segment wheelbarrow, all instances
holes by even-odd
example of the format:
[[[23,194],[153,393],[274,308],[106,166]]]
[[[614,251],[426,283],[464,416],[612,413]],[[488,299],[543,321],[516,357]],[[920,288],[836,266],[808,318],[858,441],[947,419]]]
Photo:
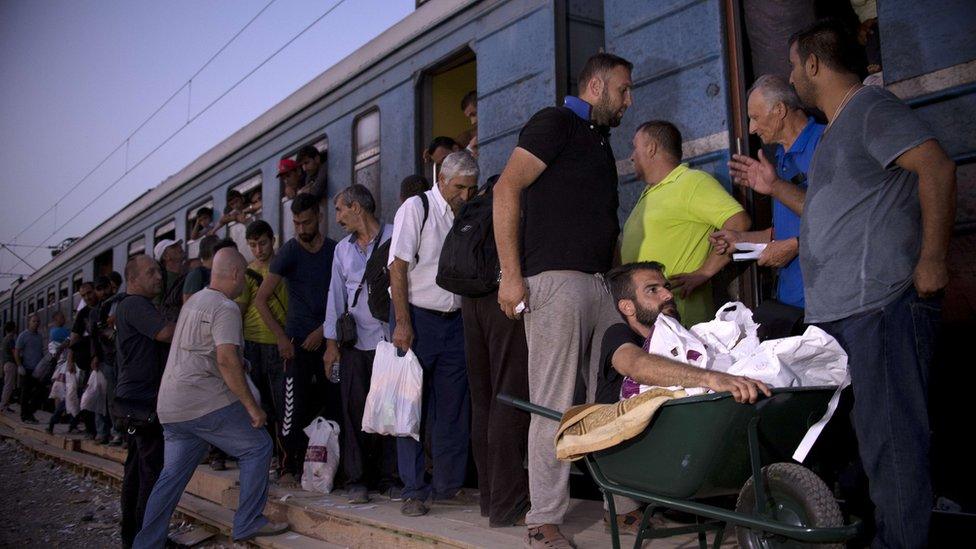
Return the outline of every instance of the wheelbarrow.
[[[715,531],[713,548],[721,546],[727,526],[734,526],[740,548],[792,547],[810,544],[840,543],[857,535],[862,527],[859,521],[845,525],[838,505],[827,485],[814,473],[789,458],[810,426],[821,418],[836,387],[773,388],[772,395],[751,404],[736,403],[728,391],[670,400],[660,408],[644,432],[613,447],[586,455],[582,460],[606,498],[610,517],[616,516],[612,495],[623,496],[649,504],[644,510],[634,547],[639,548],[644,540],[697,532],[700,549],[708,548],[706,533]],[[647,524],[655,507],[669,508],[694,515],[697,523],[684,526],[650,529]],[[556,421],[562,420],[559,412],[501,394],[498,399],[517,408]],[[734,510],[699,501],[708,497],[739,495]],[[615,519],[610,521],[613,549],[621,547]]]

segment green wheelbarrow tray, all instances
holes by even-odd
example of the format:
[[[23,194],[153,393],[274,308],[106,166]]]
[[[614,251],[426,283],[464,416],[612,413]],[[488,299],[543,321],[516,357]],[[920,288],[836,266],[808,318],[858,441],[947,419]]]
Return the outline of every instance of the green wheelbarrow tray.
[[[695,515],[800,541],[819,543],[845,541],[860,531],[860,522],[840,527],[816,528],[774,520],[767,509],[748,514],[694,501],[703,498],[738,494],[750,476],[761,480],[754,483],[757,502],[768,502],[764,475],[760,474],[763,464],[788,461],[810,426],[821,418],[836,387],[773,388],[771,397],[762,397],[754,404],[736,403],[728,391],[672,400],[662,406],[643,433],[608,449],[585,456],[585,464],[603,491]],[[559,422],[563,414],[507,395],[498,395],[500,401]],[[693,527],[668,530],[673,534],[701,531]]]

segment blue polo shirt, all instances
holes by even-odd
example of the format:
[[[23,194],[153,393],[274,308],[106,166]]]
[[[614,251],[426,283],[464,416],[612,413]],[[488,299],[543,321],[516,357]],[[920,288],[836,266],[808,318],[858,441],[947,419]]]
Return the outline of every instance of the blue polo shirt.
[[[806,125],[787,152],[781,145],[776,149],[777,167],[777,175],[783,180],[797,184],[806,191],[807,185],[806,176],[817,145],[826,127],[816,122],[813,117],[809,117]],[[799,259],[798,257],[780,269],[777,290],[777,299],[783,303],[801,308],[805,307],[803,282]],[[779,201],[773,199],[773,239],[783,240],[800,236],[800,217]]]

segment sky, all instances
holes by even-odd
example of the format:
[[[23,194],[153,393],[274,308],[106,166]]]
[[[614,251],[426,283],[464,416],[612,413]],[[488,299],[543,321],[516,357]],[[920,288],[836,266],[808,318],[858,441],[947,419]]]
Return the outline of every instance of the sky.
[[[340,0],[84,0],[0,0],[0,167],[0,241],[29,262],[30,268],[5,249],[0,249],[0,291],[16,279],[11,274],[29,274],[52,258],[48,249],[22,246],[55,245],[68,237],[81,237],[128,203],[179,170],[414,10],[415,0],[346,0],[133,170],[132,166],[239,80]],[[269,6],[185,88],[186,81],[270,2]],[[123,146],[128,136],[178,89],[177,96]],[[82,207],[129,170],[111,190],[88,209]],[[115,153],[72,192],[74,186],[118,147]],[[26,228],[57,201],[57,207]]]

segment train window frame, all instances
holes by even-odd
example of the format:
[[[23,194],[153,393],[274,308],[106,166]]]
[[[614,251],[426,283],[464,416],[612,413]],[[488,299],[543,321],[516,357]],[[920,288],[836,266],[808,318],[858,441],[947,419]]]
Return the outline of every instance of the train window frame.
[[[68,292],[68,279],[62,279],[58,284],[58,302],[60,303],[65,301],[69,298],[70,294]]]
[[[127,260],[137,255],[144,254],[146,253],[145,235],[142,235],[127,242]]]
[[[236,183],[228,186],[227,191],[228,195],[232,191],[238,191],[244,196],[245,204],[249,206],[255,192],[260,192],[262,195],[262,208],[249,216],[252,219],[260,219],[263,208],[264,197],[263,194],[263,173],[259,170],[243,178]],[[237,223],[237,221],[232,221],[229,225]],[[226,202],[224,212],[226,213]]]
[[[27,302],[27,315],[29,316],[35,313],[35,302],[33,297],[30,297]]]
[[[278,189],[279,197],[278,237],[276,240],[276,248],[294,236],[294,229],[291,219],[290,205],[293,199],[287,197],[284,192],[284,185],[279,181]],[[290,153],[280,157],[281,160],[290,159],[297,162],[298,151],[303,147],[307,145],[312,145],[319,151],[320,155],[326,155],[323,159],[323,165],[328,171],[328,161],[329,139],[328,134],[324,133],[314,139],[296,148]]]
[[[373,194],[376,207],[375,214],[378,219],[381,215],[382,205],[381,193],[382,189],[381,168],[382,136],[382,115],[378,106],[374,106],[367,109],[355,117],[352,126],[352,164],[351,183],[356,184],[363,184]],[[363,144],[359,143],[360,125],[375,116],[376,133],[375,146],[363,149]],[[375,165],[375,181],[363,182],[359,180],[357,174]]]
[[[153,246],[154,246],[164,239],[172,232],[172,240],[176,240],[176,218],[173,217],[156,225],[153,230]]]
[[[49,286],[47,296],[47,306],[52,306],[58,304],[57,293],[57,286],[53,284]]]
[[[36,295],[35,302],[36,310],[39,311],[44,309],[45,305],[45,295],[44,290],[40,290]]]
[[[186,209],[186,229],[185,233],[187,242],[194,242],[201,239],[192,239],[193,228],[196,222],[198,211],[202,208],[210,208],[212,212],[214,209],[214,201],[212,196],[209,196],[205,199]],[[216,219],[211,219],[211,227],[216,220]]]
[[[72,294],[76,294],[79,292],[80,288],[84,281],[84,275],[83,270],[79,269],[72,274]]]

